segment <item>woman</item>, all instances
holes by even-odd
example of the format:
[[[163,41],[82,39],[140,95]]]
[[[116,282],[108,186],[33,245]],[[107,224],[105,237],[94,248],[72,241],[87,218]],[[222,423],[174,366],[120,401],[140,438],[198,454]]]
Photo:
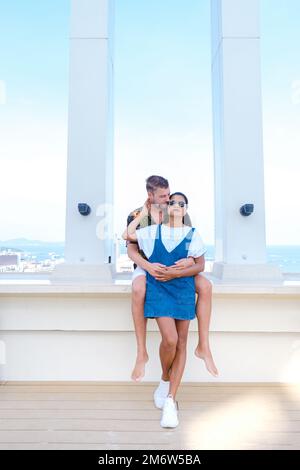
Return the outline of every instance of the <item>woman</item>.
[[[190,320],[195,319],[195,291],[194,276],[201,271],[196,259],[202,257],[205,251],[202,240],[195,228],[184,224],[184,218],[187,211],[188,199],[183,193],[177,192],[171,195],[168,204],[168,222],[143,228],[136,230],[140,221],[148,212],[148,199],[141,212],[127,227],[127,238],[138,243],[150,262],[158,264],[163,268],[161,274],[154,277],[146,272],[146,293],[144,313],[146,318],[155,318],[161,333],[160,356],[162,368],[162,378],[154,394],[155,405],[163,410],[161,421],[161,427],[176,427],[178,423],[178,416],[175,398],[185,368],[187,338]],[[182,276],[181,270],[176,269],[176,261],[192,256],[196,262],[192,267],[188,268],[189,275]]]

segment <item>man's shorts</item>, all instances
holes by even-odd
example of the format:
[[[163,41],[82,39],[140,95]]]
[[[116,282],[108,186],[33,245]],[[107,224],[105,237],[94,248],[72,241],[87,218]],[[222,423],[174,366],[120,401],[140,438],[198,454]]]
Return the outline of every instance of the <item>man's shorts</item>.
[[[139,266],[138,265],[136,269],[134,269],[132,276],[132,282],[133,282],[135,278],[141,275],[147,276],[146,275],[146,271]],[[198,273],[198,275],[201,275],[201,273]]]
[[[136,269],[134,269],[132,276],[132,280],[133,282],[135,278],[141,275],[147,276],[146,275],[146,271],[139,266],[137,266]]]

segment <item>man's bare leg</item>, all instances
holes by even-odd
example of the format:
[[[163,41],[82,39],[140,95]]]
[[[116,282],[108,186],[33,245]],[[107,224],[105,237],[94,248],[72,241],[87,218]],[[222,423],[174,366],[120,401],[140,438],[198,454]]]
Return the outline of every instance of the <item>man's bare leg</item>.
[[[148,355],[146,347],[146,334],[147,320],[144,316],[144,305],[146,289],[146,275],[140,275],[135,278],[132,283],[132,315],[134,323],[137,345],[137,354],[135,366],[132,372],[131,376],[132,380],[136,381],[140,381],[145,374],[145,365],[148,360]]]
[[[195,355],[204,360],[207,369],[213,376],[218,377],[218,371],[214,362],[209,344],[209,329],[212,305],[212,286],[210,281],[200,274],[195,276],[195,288],[198,295],[196,310],[198,325],[198,344],[195,350]]]

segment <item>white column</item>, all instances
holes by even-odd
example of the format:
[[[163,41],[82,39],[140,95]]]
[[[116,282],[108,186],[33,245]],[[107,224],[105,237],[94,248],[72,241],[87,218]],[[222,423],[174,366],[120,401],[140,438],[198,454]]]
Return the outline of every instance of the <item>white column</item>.
[[[112,101],[113,77],[113,16],[114,0],[72,0],[71,5],[69,87],[68,155],[67,174],[66,229],[65,264],[57,267],[54,273],[55,279],[64,278],[84,280],[109,281],[110,275],[109,256],[114,263],[112,206],[113,202],[113,113]],[[87,203],[92,211],[85,217],[78,212],[78,203]]]
[[[260,65],[260,36],[259,19],[260,0],[211,0],[212,38],[212,74],[215,186],[215,217],[216,229],[215,233],[216,259],[212,273],[221,279],[270,280],[281,279],[280,270],[268,264],[266,258],[264,176],[262,122],[261,74]],[[254,204],[254,212],[248,217],[240,215],[240,207],[247,203]]]

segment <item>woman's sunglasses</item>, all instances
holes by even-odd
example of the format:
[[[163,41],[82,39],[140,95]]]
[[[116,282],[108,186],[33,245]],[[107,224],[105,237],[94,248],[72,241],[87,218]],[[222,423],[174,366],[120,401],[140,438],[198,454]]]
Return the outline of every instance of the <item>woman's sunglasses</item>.
[[[172,200],[167,202],[169,203],[168,204],[169,206],[173,206],[177,204],[182,208],[186,206],[186,203],[182,201],[178,201]]]

